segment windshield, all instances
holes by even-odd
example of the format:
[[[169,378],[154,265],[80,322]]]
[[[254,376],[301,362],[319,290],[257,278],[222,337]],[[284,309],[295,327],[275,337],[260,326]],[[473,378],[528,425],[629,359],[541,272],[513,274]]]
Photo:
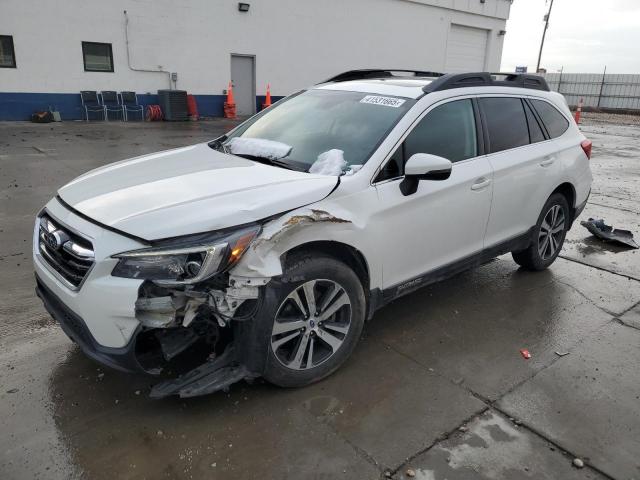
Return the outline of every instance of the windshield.
[[[292,168],[324,174],[339,175],[345,172],[354,172],[365,163],[373,152],[408,109],[415,104],[415,100],[347,91],[321,90],[309,90],[282,101],[232,131],[225,143],[231,153],[250,157],[248,146],[259,152],[284,152],[276,159],[279,164],[287,164]],[[257,155],[253,157],[264,157],[269,155]],[[272,149],[259,149],[266,146]]]

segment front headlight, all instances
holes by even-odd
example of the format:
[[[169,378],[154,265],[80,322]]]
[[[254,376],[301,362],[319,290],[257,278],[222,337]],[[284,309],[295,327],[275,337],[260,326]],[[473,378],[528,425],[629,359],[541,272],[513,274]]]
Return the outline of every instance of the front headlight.
[[[165,285],[182,285],[198,283],[228,268],[238,261],[251,242],[260,233],[260,226],[256,225],[235,231],[227,235],[215,235],[200,234],[174,239],[160,246],[120,253],[112,257],[120,260],[111,273],[117,277],[151,280],[158,284]]]

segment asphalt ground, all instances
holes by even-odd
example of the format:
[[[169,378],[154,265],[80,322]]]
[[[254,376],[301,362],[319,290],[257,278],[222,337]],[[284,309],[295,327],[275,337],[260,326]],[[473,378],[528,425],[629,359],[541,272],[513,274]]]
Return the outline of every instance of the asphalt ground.
[[[640,252],[597,241],[577,222],[570,232],[560,259],[546,272],[523,272],[508,256],[409,295],[380,310],[366,327],[361,343],[348,363],[327,380],[303,389],[284,390],[262,382],[236,385],[228,392],[187,400],[174,398],[156,401],[147,398],[152,379],[110,371],[89,360],[70,342],[36,299],[30,254],[33,217],[61,185],[87,170],[121,159],[214,138],[234,125],[226,120],[191,123],[95,123],[71,122],[56,124],[0,123],[0,452],[0,479],[62,478],[315,478],[374,479],[387,477],[433,479],[640,479]],[[582,129],[594,143],[592,166],[595,180],[590,201],[581,218],[596,217],[640,235],[640,130],[637,117],[584,114]],[[528,349],[533,357],[525,361],[519,350]],[[585,464],[581,469],[572,464],[577,457]]]

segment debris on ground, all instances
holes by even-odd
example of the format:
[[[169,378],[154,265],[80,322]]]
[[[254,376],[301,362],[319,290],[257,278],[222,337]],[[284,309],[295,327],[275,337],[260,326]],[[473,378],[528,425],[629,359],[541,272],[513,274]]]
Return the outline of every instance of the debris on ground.
[[[615,229],[612,226],[606,225],[603,219],[597,219],[589,218],[589,221],[581,221],[581,225],[596,237],[606,241],[614,242],[636,249],[640,248],[640,247],[634,240],[633,233],[627,230]]]
[[[408,468],[410,469],[407,469],[405,473],[406,473],[407,477],[408,477],[412,478],[416,476],[416,472],[412,469]]]
[[[555,354],[560,357],[563,357],[569,354],[569,352],[564,352],[556,351]]]
[[[579,458],[575,458],[572,463],[574,464],[572,465],[579,469],[584,467],[584,462],[583,460]]]
[[[530,352],[526,349],[522,349],[521,348],[520,353],[524,359],[528,359],[527,360],[531,358],[531,356]]]

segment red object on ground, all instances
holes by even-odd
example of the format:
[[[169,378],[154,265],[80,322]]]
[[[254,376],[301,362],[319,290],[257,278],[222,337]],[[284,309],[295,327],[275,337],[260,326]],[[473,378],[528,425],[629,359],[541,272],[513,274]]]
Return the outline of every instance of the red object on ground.
[[[526,349],[521,349],[520,352],[523,358],[528,360],[529,358],[530,360],[531,356],[530,352]]]
[[[158,105],[148,105],[146,111],[146,115],[145,117],[147,121],[159,121],[163,120],[163,114],[160,106]]]
[[[583,98],[580,98],[577,109],[575,115],[575,120],[576,124],[579,124],[580,122],[582,109],[583,103]]]
[[[588,159],[591,159],[592,149],[592,143],[590,140],[586,139],[581,142],[581,146]]]
[[[195,99],[195,98],[192,94],[188,94],[187,97],[187,101],[188,115],[192,121],[196,121],[200,118],[199,117],[197,106]]]
[[[265,109],[271,106],[272,104],[272,102],[270,90],[270,84],[268,84],[267,87],[265,101],[266,102],[262,104],[262,108]]]
[[[225,103],[223,107],[224,113],[224,117],[234,119],[236,118],[236,106],[233,94],[233,89],[232,82],[229,82],[227,93],[227,98]]]

